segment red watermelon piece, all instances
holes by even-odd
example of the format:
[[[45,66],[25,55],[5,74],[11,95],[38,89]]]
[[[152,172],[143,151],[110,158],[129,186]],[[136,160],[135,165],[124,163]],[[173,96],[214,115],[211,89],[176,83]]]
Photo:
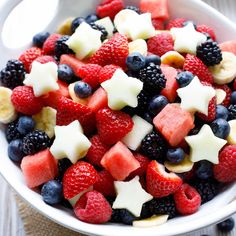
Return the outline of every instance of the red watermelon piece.
[[[96,112],[102,108],[107,107],[108,105],[108,99],[107,94],[103,88],[101,87],[97,89],[93,94],[89,100],[88,104],[86,105],[94,112]]]
[[[21,168],[27,185],[30,188],[34,188],[39,186],[49,181],[49,180],[53,180],[57,175],[58,174],[58,170],[57,161],[50,152],[48,148],[35,154],[24,157],[21,164]]]
[[[236,40],[231,40],[233,41],[227,41],[220,44],[219,45],[220,49],[223,51],[234,53],[236,56]]]
[[[143,13],[147,12],[151,13],[152,17],[153,18],[157,18],[160,20],[164,20],[162,21],[169,19],[168,2],[168,0],[141,0],[140,3],[140,9]]]
[[[174,102],[177,96],[177,89],[179,88],[178,84],[176,80],[177,73],[178,73],[176,69],[172,67],[166,66],[161,66],[161,69],[167,80],[166,85],[166,87],[162,90],[161,94],[165,96],[169,101],[170,102]]]
[[[177,104],[169,104],[154,118],[153,122],[157,130],[159,130],[166,139],[170,144],[172,146],[177,146],[182,141],[192,128],[194,128],[194,122],[193,118],[189,112],[185,111]]]
[[[131,151],[121,142],[119,142],[115,145],[109,150],[107,152],[103,157],[101,161],[102,166],[110,172],[114,179],[121,181],[125,179],[132,172],[140,167],[140,163],[138,161],[133,155]]]

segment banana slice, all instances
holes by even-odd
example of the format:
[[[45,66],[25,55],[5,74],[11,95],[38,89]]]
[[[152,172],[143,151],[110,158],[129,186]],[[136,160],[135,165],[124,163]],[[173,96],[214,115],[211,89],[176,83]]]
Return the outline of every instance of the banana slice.
[[[33,116],[33,118],[35,122],[35,128],[41,130],[45,131],[49,137],[50,138],[52,138],[53,137],[55,133],[54,132],[54,128],[56,125],[56,110],[50,107],[43,107],[41,111],[37,114]]]
[[[11,98],[12,90],[4,87],[0,87],[0,123],[7,124],[13,121],[17,118],[17,113],[11,101]]]
[[[193,167],[194,163],[190,161],[189,156],[187,155],[185,155],[185,157],[183,161],[177,164],[174,164],[168,161],[167,160],[164,164],[167,170],[171,172],[178,173],[182,173],[190,171]]]
[[[129,43],[129,54],[133,53],[134,52],[138,52],[142,54],[144,56],[148,55],[147,54],[147,44],[145,40],[141,39],[137,39]]]
[[[142,227],[140,228],[148,227],[152,227],[161,225],[167,222],[167,220],[169,216],[167,215],[155,215],[151,217],[143,220],[133,221],[133,226],[136,227]]]
[[[165,64],[178,69],[181,68],[179,69],[183,68],[184,62],[185,62],[185,58],[179,53],[175,51],[170,51],[161,56],[161,63],[164,64]]]
[[[89,100],[91,96],[87,98],[82,99],[76,96],[75,92],[74,91],[74,87],[76,82],[75,82],[71,84],[70,84],[68,88],[69,90],[69,94],[73,101],[84,105],[87,105]]]
[[[216,65],[212,67],[209,67],[210,70],[213,75],[214,78],[214,82],[221,85],[222,84],[230,83],[236,76],[236,57],[233,53],[227,52],[222,52],[222,55],[223,59],[219,65]]]
[[[170,31],[168,30],[155,30],[155,35],[160,34],[165,32],[169,32],[170,34]]]
[[[71,17],[69,18],[68,18],[60,24],[57,30],[57,33],[64,35],[70,35],[72,34],[71,30],[71,26],[72,22],[74,19],[75,18]]]
[[[236,120],[232,120],[228,122],[230,126],[230,132],[227,138],[228,143],[232,145],[236,145]]]
[[[216,101],[217,105],[221,104],[225,99],[227,94],[226,93],[224,90],[220,89],[218,89],[214,90],[216,91]]]

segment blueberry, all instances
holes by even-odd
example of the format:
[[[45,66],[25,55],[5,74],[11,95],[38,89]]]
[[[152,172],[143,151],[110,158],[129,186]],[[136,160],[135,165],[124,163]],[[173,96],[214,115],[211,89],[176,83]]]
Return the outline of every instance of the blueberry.
[[[20,117],[18,122],[17,125],[17,129],[20,134],[25,135],[32,131],[33,131],[34,127],[35,127],[35,123],[33,119],[31,118],[33,117],[23,116],[21,117]]]
[[[95,14],[92,14],[88,15],[85,19],[85,20],[87,23],[91,23],[96,21],[99,20],[98,16]]]
[[[178,83],[181,88],[184,87],[185,87],[190,84],[190,83],[193,79],[194,77],[192,73],[188,71],[186,71],[178,73],[177,77],[176,78],[176,79]]]
[[[120,209],[120,216],[123,224],[130,225],[132,225],[133,221],[137,219],[136,218],[132,213],[125,209]]]
[[[46,40],[50,35],[50,33],[46,32],[42,32],[44,33],[39,33],[34,36],[32,42],[33,40],[33,45],[37,47],[40,47],[41,48]]]
[[[156,116],[168,103],[168,101],[166,97],[162,95],[158,95],[153,97],[149,104],[149,112],[152,114],[150,115]]]
[[[129,54],[126,60],[126,64],[129,70],[130,69],[132,71],[138,71],[143,68],[145,67],[145,58],[141,53],[135,52],[130,54]]]
[[[72,69],[69,65],[65,64],[62,64],[58,66],[58,79],[67,83],[69,83],[73,82],[73,80],[75,77],[74,73]]]
[[[52,205],[57,204],[61,202],[63,198],[62,186],[63,185],[55,180],[51,180],[44,184],[41,190],[41,194],[43,198],[44,202],[50,205]]]
[[[71,32],[74,33],[77,27],[83,22],[85,22],[85,19],[82,17],[78,17],[76,18],[72,21],[71,28]]]
[[[17,139],[12,141],[11,141],[8,146],[8,155],[11,160],[15,162],[20,162],[25,155],[23,151],[23,144],[21,139]]]
[[[151,124],[153,123],[153,120],[150,114],[147,112],[148,113],[144,113],[143,118],[145,120]]]
[[[213,176],[212,162],[211,164],[209,161],[204,160],[199,162],[198,162],[196,166],[197,166],[196,169],[196,174],[199,179],[205,180]]]
[[[161,65],[161,60],[159,56],[152,54],[154,55],[148,55],[145,59],[146,65],[147,65],[152,62],[153,63],[157,65]]]
[[[231,104],[235,105],[236,103],[236,91],[232,92],[230,101],[231,103]]]
[[[216,108],[216,119],[221,118],[227,120],[228,118],[229,112],[227,108],[222,105],[217,105]]]
[[[191,25],[192,23],[194,27],[196,31],[197,28],[197,25],[192,21],[185,21],[183,24],[184,27],[191,23]]]
[[[77,97],[78,96],[80,98],[85,98],[89,97],[92,93],[92,89],[90,85],[84,82],[80,81],[76,83],[74,87],[74,91]]]
[[[226,139],[230,132],[230,127],[227,121],[221,118],[214,120],[210,125],[212,130],[215,135],[216,136],[223,139]]]
[[[217,225],[217,229],[222,232],[228,233],[228,232],[232,231],[235,225],[234,219],[232,218],[230,218],[218,224]]]
[[[167,156],[166,156],[169,161],[173,163],[178,163],[182,161],[183,161],[185,155],[183,149],[181,148],[175,148],[173,149],[168,149],[167,154]]]

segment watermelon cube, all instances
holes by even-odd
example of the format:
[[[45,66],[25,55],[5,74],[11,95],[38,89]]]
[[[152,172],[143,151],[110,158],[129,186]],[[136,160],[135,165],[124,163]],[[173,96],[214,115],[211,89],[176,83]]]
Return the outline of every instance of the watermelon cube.
[[[157,18],[160,20],[164,20],[162,21],[169,19],[168,2],[168,0],[141,0],[140,3],[140,9],[143,13],[147,12],[151,13],[152,18]]]
[[[177,96],[177,90],[179,87],[177,81],[176,82],[177,70],[175,68],[167,66],[161,66],[161,69],[163,73],[164,74],[166,79],[167,79],[166,86],[161,92],[161,94],[165,96],[169,101],[170,102],[174,102]]]
[[[234,53],[236,56],[236,40],[231,40],[233,41],[227,41],[220,44],[219,45],[220,49],[223,51]]]
[[[103,88],[101,87],[97,89],[93,94],[89,100],[88,104],[86,105],[94,112],[96,112],[102,108],[107,107],[108,105],[108,99],[107,94]]]
[[[192,115],[188,112],[184,110],[177,104],[169,104],[154,118],[153,122],[157,130],[162,133],[162,134],[169,143],[172,146],[176,146],[181,143],[181,142],[189,132],[190,130],[194,128],[194,121]]]
[[[132,172],[140,167],[140,163],[138,161],[133,155],[131,151],[121,142],[119,142],[111,148],[107,152],[103,157],[101,161],[101,165],[110,172],[114,179],[121,181],[125,179]]]
[[[39,186],[42,184],[54,179],[57,175],[58,174],[58,170],[57,161],[50,152],[48,148],[44,150],[39,152],[33,155],[25,156],[22,161],[21,166],[22,171],[27,185],[30,188],[34,188]]]

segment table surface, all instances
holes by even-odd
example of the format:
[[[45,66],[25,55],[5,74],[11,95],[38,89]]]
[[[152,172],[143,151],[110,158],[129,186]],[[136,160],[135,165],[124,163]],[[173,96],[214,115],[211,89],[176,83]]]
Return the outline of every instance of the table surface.
[[[0,185],[1,189],[0,200],[0,236],[25,236],[22,222],[19,216],[13,193],[12,191],[5,181],[0,175]],[[236,0],[204,0],[209,4],[215,7],[225,15],[236,22],[236,16],[235,12],[236,8]],[[186,234],[189,236],[199,236],[205,234],[212,236],[219,235],[225,235],[227,234],[218,233],[214,225],[210,227],[206,228],[190,234]],[[236,236],[236,227],[235,230],[227,235]],[[10,0],[0,0],[0,7],[4,2]],[[236,219],[236,216],[233,217]]]

